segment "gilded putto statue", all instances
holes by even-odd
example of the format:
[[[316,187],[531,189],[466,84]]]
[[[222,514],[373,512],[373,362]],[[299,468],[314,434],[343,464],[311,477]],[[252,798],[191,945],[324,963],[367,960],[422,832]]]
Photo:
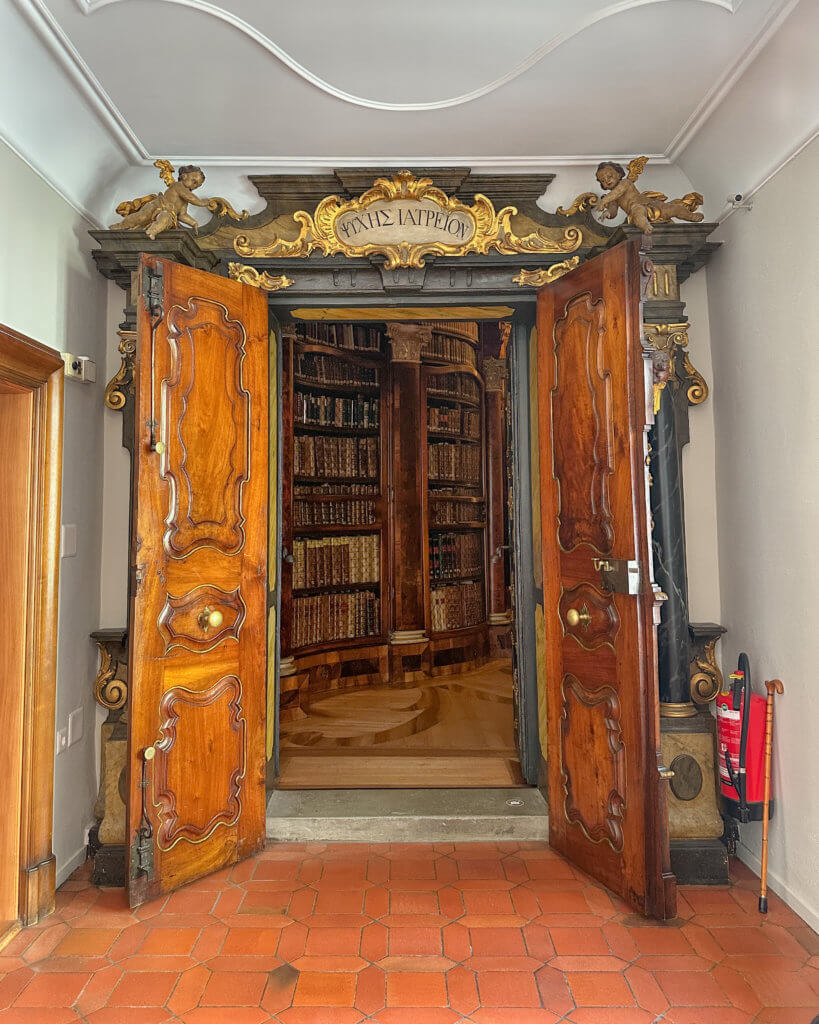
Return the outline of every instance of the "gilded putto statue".
[[[567,217],[583,210],[596,209],[602,220],[613,219],[621,209],[626,215],[629,222],[647,234],[653,233],[653,223],[668,223],[675,219],[691,222],[703,221],[703,214],[697,210],[704,200],[699,192],[692,192],[679,199],[670,199],[661,192],[649,190],[640,191],[635,183],[642,173],[649,158],[642,155],[631,160],[627,169],[615,161],[604,161],[599,164],[596,173],[597,181],[605,191],[602,198],[591,192],[581,193],[567,210],[558,206],[557,213]]]
[[[164,193],[153,193],[121,203],[116,207],[116,212],[124,219],[110,226],[111,230],[144,230],[148,238],[155,239],[158,234],[182,224],[189,226],[198,235],[198,223],[187,212],[189,204],[208,209],[220,216],[226,215],[235,220],[245,220],[248,216],[247,209],[238,214],[226,199],[219,197],[201,199],[193,193],[205,182],[205,175],[199,167],[190,164],[179,168],[178,180],[174,180],[174,168],[168,160],[157,160],[154,165],[159,168],[161,178],[167,187]]]

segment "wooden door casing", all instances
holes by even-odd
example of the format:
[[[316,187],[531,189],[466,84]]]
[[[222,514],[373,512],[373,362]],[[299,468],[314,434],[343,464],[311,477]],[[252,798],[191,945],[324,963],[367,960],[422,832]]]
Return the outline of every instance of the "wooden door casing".
[[[153,273],[162,284],[149,301],[143,284],[138,313],[138,342],[134,372],[137,428],[134,453],[129,721],[129,895],[133,906],[253,853],[265,842],[266,605],[268,476],[267,311],[265,295],[255,288],[164,260],[142,256],[139,279]],[[206,610],[221,615],[221,623],[206,623]]]
[[[638,241],[630,241],[604,253],[538,293],[539,439],[548,726],[548,778],[551,845],[647,916],[666,918],[675,914],[675,883],[669,869],[665,789],[658,772],[659,725],[654,614],[645,459],[647,422],[651,417],[651,390],[641,346],[641,260]],[[633,595],[605,591],[595,559],[636,559],[642,574],[641,594]],[[582,616],[573,626],[566,617],[571,608]]]

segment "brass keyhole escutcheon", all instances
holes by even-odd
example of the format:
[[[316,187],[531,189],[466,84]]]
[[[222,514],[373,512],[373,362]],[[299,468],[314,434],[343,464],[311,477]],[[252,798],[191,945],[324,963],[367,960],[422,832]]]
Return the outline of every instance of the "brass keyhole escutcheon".
[[[210,628],[217,629],[223,624],[223,613],[216,609],[212,609],[207,605],[200,613],[198,617],[198,623],[202,631],[207,633]]]
[[[566,614],[566,621],[569,626],[574,628],[580,625],[587,630],[591,620],[591,616],[585,603],[581,610],[570,608]]]

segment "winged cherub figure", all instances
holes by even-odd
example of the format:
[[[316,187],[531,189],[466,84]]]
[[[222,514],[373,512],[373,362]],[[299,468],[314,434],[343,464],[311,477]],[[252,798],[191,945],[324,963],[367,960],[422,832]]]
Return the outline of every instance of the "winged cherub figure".
[[[649,159],[644,156],[633,159],[625,170],[619,163],[608,161],[600,163],[596,172],[596,178],[603,189],[608,191],[595,203],[601,219],[613,219],[620,208],[627,216],[628,221],[647,234],[653,233],[652,223],[667,223],[675,219],[696,222],[703,221],[703,214],[696,209],[703,203],[703,196],[695,191],[680,199],[669,200],[663,193],[652,191],[639,191],[635,183]]]
[[[205,182],[205,175],[199,167],[192,165],[181,166],[178,173],[178,180],[174,180],[174,169],[169,161],[158,160],[154,163],[160,170],[160,175],[167,188],[165,192],[146,195],[118,205],[115,211],[124,219],[110,226],[111,230],[144,230],[148,238],[155,239],[157,235],[169,229],[178,227],[180,223],[191,227],[194,234],[198,234],[198,223],[187,212],[189,204],[208,209],[218,215],[227,215],[236,221],[248,218],[248,211],[244,210],[240,214],[223,198],[200,199],[193,193]]]

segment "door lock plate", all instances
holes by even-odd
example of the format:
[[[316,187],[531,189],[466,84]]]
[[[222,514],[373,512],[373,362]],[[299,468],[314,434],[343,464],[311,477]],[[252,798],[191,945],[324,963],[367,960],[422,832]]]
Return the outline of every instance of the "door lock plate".
[[[595,569],[600,572],[602,589],[606,591],[631,595],[637,595],[641,593],[642,585],[642,576],[638,560],[611,559],[594,559],[593,564]]]

